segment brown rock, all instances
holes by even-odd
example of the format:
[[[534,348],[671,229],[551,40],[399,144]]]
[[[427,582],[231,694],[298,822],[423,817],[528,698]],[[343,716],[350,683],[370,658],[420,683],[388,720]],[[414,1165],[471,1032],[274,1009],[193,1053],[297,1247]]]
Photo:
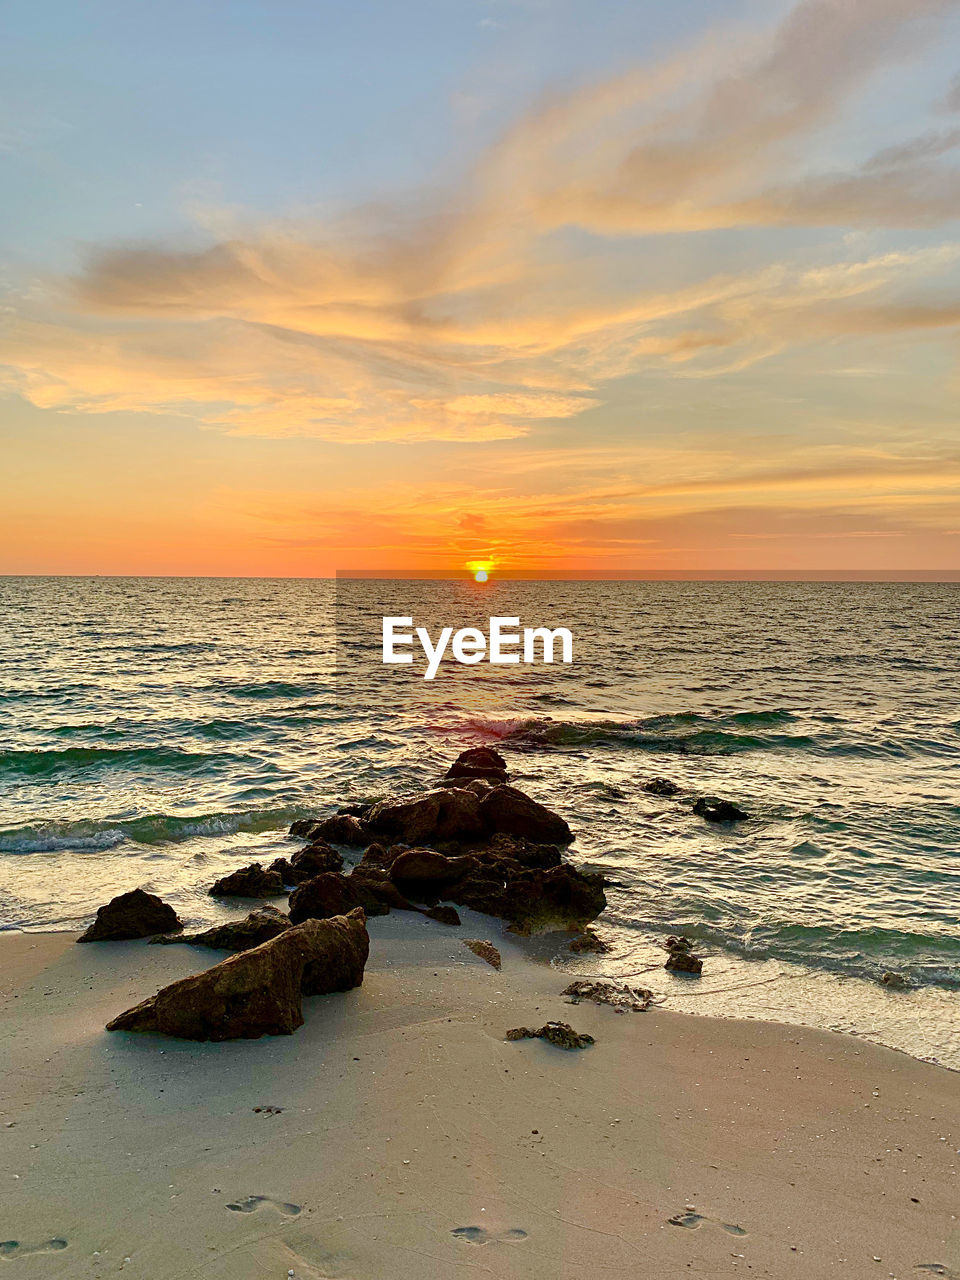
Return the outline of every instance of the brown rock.
[[[687,973],[694,975],[700,975],[703,967],[703,960],[687,949],[678,949],[670,952],[664,967],[668,970]]]
[[[346,990],[361,983],[370,944],[362,910],[329,920],[309,920],[254,948],[224,960],[207,971],[176,982],[109,1022],[106,1029],[161,1033],[187,1039],[220,1041],[238,1038],[257,1038],[265,1034],[290,1034],[302,1024],[301,996]]]
[[[182,924],[173,908],[166,904],[157,896],[139,888],[115,897],[108,903],[98,909],[95,920],[77,942],[84,942],[134,939],[181,929]]]
[[[579,870],[567,864],[546,869],[522,867],[505,878],[502,869],[480,868],[446,890],[445,896],[457,904],[510,921],[515,930],[530,933],[549,928],[580,929],[603,911],[606,905],[602,874]]]
[[[288,915],[269,904],[256,909],[241,920],[230,921],[198,933],[155,937],[150,941],[162,944],[183,943],[237,952],[251,949],[279,935],[292,927]]]
[[[254,863],[216,881],[209,891],[210,896],[224,897],[228,896],[258,898],[282,896],[284,892],[282,876],[276,870],[264,869],[260,863]]]
[[[314,823],[303,833],[311,842],[321,840],[352,847],[360,847],[369,843],[369,836],[364,822],[350,814],[339,813],[321,821]]]
[[[344,864],[343,856],[323,840],[311,844],[297,851],[289,860],[280,857],[268,869],[278,871],[285,885],[297,885],[325,871],[340,871]]]
[[[488,747],[480,747],[463,751],[447,772],[446,777],[450,779],[462,778],[487,780],[495,782],[505,782],[507,777],[506,761],[497,751]]]
[[[591,928],[585,928],[575,936],[569,944],[569,951],[576,953],[592,953],[605,954],[611,950],[610,944],[603,939]]]
[[[473,839],[479,837],[483,830],[480,818],[480,800],[470,791],[458,788],[438,788],[395,800],[382,801],[372,807],[365,823],[372,832],[413,845],[439,841]]]
[[[514,787],[503,785],[494,788],[480,801],[480,818],[487,831],[504,833],[546,843],[567,844],[573,841],[572,832],[564,819]]]
[[[489,940],[473,939],[463,939],[463,945],[494,968],[500,971],[502,963],[501,956],[498,950]]]
[[[630,987],[625,984],[586,979],[575,981],[563,990],[562,995],[569,997],[569,1002],[575,1004],[585,999],[597,1003],[608,1004],[620,1012],[631,1011],[647,1011],[654,999],[654,993],[648,989]]]
[[[459,914],[454,907],[448,905],[440,904],[425,910],[424,914],[429,918],[448,926],[461,926],[461,920]]]
[[[453,857],[427,848],[413,848],[400,853],[390,866],[390,877],[396,884],[405,884],[438,886],[457,882],[477,866],[476,860],[470,856]]]
[[[289,901],[289,915],[292,923],[297,924],[308,919],[323,919],[346,914],[362,905],[359,887],[352,879],[338,872],[325,872],[304,882],[291,895]]]
[[[552,1020],[538,1029],[522,1027],[506,1031],[506,1039],[513,1041],[528,1038],[541,1038],[560,1048],[568,1050],[579,1049],[595,1043],[594,1038],[588,1034],[577,1033],[569,1024]]]

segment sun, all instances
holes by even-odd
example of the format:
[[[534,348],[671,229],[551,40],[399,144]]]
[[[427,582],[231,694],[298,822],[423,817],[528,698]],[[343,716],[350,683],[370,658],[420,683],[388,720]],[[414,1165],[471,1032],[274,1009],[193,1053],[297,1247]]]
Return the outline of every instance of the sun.
[[[493,566],[490,561],[473,561],[467,563],[466,568],[477,583],[486,583],[492,570]]]

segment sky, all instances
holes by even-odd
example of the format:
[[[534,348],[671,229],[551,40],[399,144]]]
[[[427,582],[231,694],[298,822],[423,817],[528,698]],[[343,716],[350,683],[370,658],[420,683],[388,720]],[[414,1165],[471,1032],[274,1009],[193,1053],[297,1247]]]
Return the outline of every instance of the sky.
[[[432,0],[216,0],[152,4],[145,0],[6,0],[0,71],[0,573],[326,576],[349,569],[443,570],[482,562],[505,572],[869,574],[960,571],[960,0]]]

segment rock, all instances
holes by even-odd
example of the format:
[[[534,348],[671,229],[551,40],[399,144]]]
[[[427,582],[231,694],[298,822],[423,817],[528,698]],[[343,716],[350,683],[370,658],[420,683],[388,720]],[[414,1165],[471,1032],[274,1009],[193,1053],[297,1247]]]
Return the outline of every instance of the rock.
[[[289,915],[292,923],[297,924],[308,919],[324,919],[346,914],[362,905],[359,887],[352,879],[338,872],[324,872],[304,882],[291,895],[289,901]]]
[[[693,805],[693,812],[711,822],[718,823],[740,821],[749,819],[750,815],[733,802],[711,796],[699,798]]]
[[[497,970],[501,969],[502,963],[501,956],[498,950],[489,940],[473,939],[465,939],[462,944],[480,958]]]
[[[669,935],[664,943],[668,951],[688,951],[692,950],[693,944],[691,939],[681,935]]]
[[[575,936],[569,944],[569,951],[576,953],[585,953],[589,952],[603,954],[607,953],[612,949],[610,944],[598,936],[592,928],[585,928]]]
[[[313,818],[296,819],[291,825],[289,829],[289,834],[296,837],[303,838],[308,838],[311,831],[318,825],[318,821]]]
[[[401,852],[391,863],[389,874],[395,884],[438,886],[450,884],[460,880],[478,865],[476,859],[469,856],[453,857],[427,848],[413,848]]]
[[[258,898],[282,896],[284,892],[283,878],[277,870],[264,869],[260,863],[253,863],[226,876],[215,882],[208,892],[212,896],[223,897],[228,896]]]
[[[309,920],[254,948],[228,958],[204,972],[175,982],[106,1024],[108,1030],[160,1033],[198,1041],[257,1038],[265,1034],[290,1034],[303,1024],[301,996],[347,990],[361,984],[370,943],[361,909],[346,916],[327,920]]]
[[[505,782],[507,777],[507,768],[505,759],[494,749],[487,747],[481,747],[466,750],[459,755],[457,759],[447,772],[446,778],[461,778],[487,780],[497,782]]]
[[[311,844],[297,851],[289,860],[280,857],[268,869],[278,871],[285,885],[297,886],[306,880],[325,871],[340,871],[344,864],[344,858],[331,846],[322,840]]]
[[[372,866],[381,869],[388,870],[394,860],[408,847],[403,844],[394,844],[388,848],[379,843],[372,843],[365,851],[356,868]]]
[[[481,799],[493,789],[494,783],[480,778],[454,778],[446,777],[443,785],[448,788],[452,787],[470,792]]]
[[[182,924],[173,908],[166,904],[157,896],[139,888],[115,897],[97,911],[95,920],[77,941],[84,942],[134,939],[181,929]]]
[[[288,915],[269,904],[255,910],[242,919],[228,922],[197,933],[155,937],[150,941],[162,944],[183,943],[237,952],[249,950],[279,935],[292,927]]]
[[[669,956],[664,967],[668,970],[688,973],[694,975],[700,975],[703,967],[703,961],[697,956],[688,950],[673,950]]]
[[[490,832],[497,832],[522,837],[538,842],[565,844],[572,842],[573,836],[567,822],[555,813],[515,788],[507,785],[498,785],[483,797],[479,806],[480,817],[484,827]]]
[[[618,983],[588,979],[573,981],[561,994],[570,998],[568,1002],[575,1004],[585,999],[595,1002],[609,1005],[621,1012],[632,1011],[647,1011],[654,999],[653,992],[645,988],[634,988]]]
[[[406,898],[392,881],[387,870],[371,865],[367,866],[360,864],[352,870],[349,879],[354,886],[368,915],[381,915],[388,914],[391,908],[413,911],[420,910]]]
[[[648,793],[668,797],[677,795],[681,790],[679,786],[668,779],[660,777],[656,777],[643,784],[642,790]]]
[[[320,840],[351,847],[360,847],[369,843],[369,837],[365,823],[353,815],[345,813],[339,813],[321,821],[312,823],[309,828],[295,833],[291,826],[291,834],[301,834],[312,842]]]
[[[483,827],[480,818],[480,799],[469,790],[458,788],[438,788],[395,800],[383,801],[372,808],[366,820],[366,826],[374,833],[413,845],[450,840],[475,839],[483,833]]]
[[[886,986],[893,989],[908,989],[911,985],[908,979],[901,974],[892,971],[888,971],[883,973],[880,979],[881,983]]]
[[[505,875],[501,865],[494,868],[481,866],[458,883],[446,889],[444,896],[456,904],[507,920],[518,932],[531,933],[550,928],[579,929],[600,914],[606,906],[602,875],[579,870],[567,864],[546,869],[518,867],[515,863],[516,870]]]
[[[596,1043],[592,1036],[575,1032],[573,1028],[564,1022],[551,1021],[536,1029],[521,1027],[506,1031],[506,1039],[513,1041],[529,1038],[541,1038],[558,1047],[567,1050],[579,1049]]]
[[[459,914],[454,907],[447,905],[439,904],[424,911],[424,914],[429,918],[448,926],[461,926],[461,921]]]

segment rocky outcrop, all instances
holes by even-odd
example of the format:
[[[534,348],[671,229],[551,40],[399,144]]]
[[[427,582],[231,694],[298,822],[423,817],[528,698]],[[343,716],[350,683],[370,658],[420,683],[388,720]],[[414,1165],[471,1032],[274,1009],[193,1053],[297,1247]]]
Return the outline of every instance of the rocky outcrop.
[[[480,800],[480,818],[484,829],[491,833],[502,833],[525,838],[533,841],[560,844],[572,843],[573,835],[566,821],[558,815],[517,789],[506,785],[501,785],[494,788]]]
[[[570,941],[568,950],[575,953],[590,953],[605,954],[612,949],[610,944],[602,938],[592,928],[584,928]]]
[[[701,958],[693,953],[691,940],[683,936],[676,936],[672,935],[666,939],[665,945],[668,951],[668,958],[664,966],[668,970],[699,976],[702,972],[703,962]]]
[[[506,1039],[512,1041],[530,1038],[539,1038],[566,1050],[580,1049],[596,1043],[594,1038],[588,1034],[577,1033],[569,1024],[557,1021],[551,1021],[536,1029],[521,1027],[506,1031]]]
[[[479,747],[466,750],[462,752],[448,770],[445,776],[449,779],[459,778],[484,780],[502,783],[507,781],[507,768],[506,761],[500,753],[490,747]]]
[[[166,944],[183,943],[236,952],[244,951],[256,947],[293,927],[287,914],[270,905],[265,905],[252,912],[242,919],[227,922],[198,933],[155,937],[151,939],[152,943]]]
[[[345,863],[342,855],[326,842],[321,840],[310,844],[294,853],[290,859],[278,858],[270,866],[269,870],[276,871],[282,878],[284,885],[296,886],[318,874],[328,871],[340,871]]]
[[[373,806],[364,820],[366,827],[376,836],[383,836],[412,845],[457,840],[461,841],[479,838],[485,832],[480,816],[480,799],[471,791],[464,788],[437,788],[432,790],[393,800],[383,801]]]
[[[236,897],[263,898],[282,896],[284,892],[284,885],[281,875],[275,870],[266,869],[259,863],[253,863],[230,874],[216,881],[208,891],[211,896],[222,897],[232,896]]]
[[[443,853],[425,848],[414,848],[402,851],[391,863],[388,873],[393,882],[401,886],[428,886],[434,889],[460,880],[479,865],[477,860],[469,856],[448,856]]]
[[[352,882],[352,878],[337,872],[324,872],[303,883],[291,894],[289,902],[289,917],[294,925],[308,919],[324,919],[346,914],[363,905],[357,884]]]
[[[503,964],[499,950],[488,940],[480,939],[463,939],[463,945],[479,958],[483,960],[499,972]]]
[[[724,823],[747,820],[751,816],[734,802],[712,796],[698,798],[693,806],[693,812],[711,823]]]
[[[346,813],[339,813],[323,820],[298,820],[290,827],[290,834],[304,838],[312,842],[320,840],[350,847],[359,847],[369,843],[369,836],[365,826],[356,816]]]
[[[301,996],[348,990],[361,984],[370,943],[362,909],[328,920],[308,920],[255,948],[226,959],[205,972],[177,981],[106,1024],[109,1031],[154,1032],[188,1039],[217,1041],[293,1033],[303,1022]]]
[[[601,913],[606,905],[602,876],[563,864],[547,869],[519,867],[505,879],[497,868],[481,867],[458,883],[446,888],[444,897],[459,905],[507,920],[516,931],[529,934],[552,928],[578,930]]]
[[[569,1003],[576,1004],[583,1000],[589,1000],[595,1003],[609,1005],[619,1012],[633,1011],[642,1012],[648,1010],[654,999],[654,993],[647,988],[633,988],[624,984],[607,981],[586,979],[574,981],[560,993],[567,998]]]
[[[98,909],[95,920],[77,941],[82,942],[130,940],[181,929],[182,924],[173,908],[164,902],[157,896],[139,888],[120,895]]]

